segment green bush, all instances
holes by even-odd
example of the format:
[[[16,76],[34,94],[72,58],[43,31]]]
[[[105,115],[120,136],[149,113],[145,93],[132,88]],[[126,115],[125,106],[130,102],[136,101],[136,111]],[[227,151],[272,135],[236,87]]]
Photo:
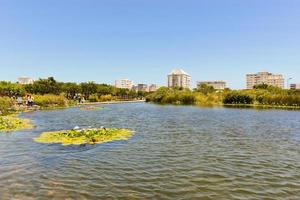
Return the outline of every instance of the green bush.
[[[63,107],[68,105],[68,103],[67,99],[63,96],[48,94],[46,95],[35,95],[34,98],[34,104],[43,107]]]
[[[226,94],[223,100],[223,103],[226,104],[252,104],[253,102],[253,98],[250,96],[246,94],[243,94],[239,92],[234,92]]]
[[[4,115],[9,113],[9,111],[12,107],[14,104],[14,102],[8,97],[0,97],[0,115]]]
[[[91,102],[98,102],[99,100],[97,95],[93,94],[94,95],[90,95],[88,99],[90,103]]]

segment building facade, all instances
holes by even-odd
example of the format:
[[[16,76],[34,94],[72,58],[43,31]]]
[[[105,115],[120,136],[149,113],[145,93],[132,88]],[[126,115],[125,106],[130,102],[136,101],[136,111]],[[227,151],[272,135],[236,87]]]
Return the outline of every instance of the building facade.
[[[158,88],[159,87],[155,84],[151,84],[149,87],[149,92],[155,92]]]
[[[220,90],[224,90],[226,87],[226,82],[224,81],[198,81],[197,84],[198,87],[204,84],[210,86],[211,86],[215,89]]]
[[[179,87],[191,89],[191,76],[187,73],[181,69],[175,69],[171,71],[171,72],[168,76],[168,87]]]
[[[300,90],[300,83],[298,84],[290,84],[290,89],[293,90]]]
[[[18,79],[18,83],[24,85],[29,84],[33,84],[34,80],[28,77],[19,77]]]
[[[147,84],[138,84],[137,87],[137,91],[149,92],[147,91],[149,91],[148,86]]]
[[[255,85],[264,84],[275,86],[282,88],[284,88],[284,80],[283,75],[279,74],[274,74],[267,72],[260,72],[256,74],[248,74],[246,75],[246,79],[247,89],[253,89],[253,88]]]
[[[129,90],[133,88],[133,81],[132,81],[128,79],[119,79],[121,80],[116,80],[115,83],[115,87],[125,89],[129,89]]]

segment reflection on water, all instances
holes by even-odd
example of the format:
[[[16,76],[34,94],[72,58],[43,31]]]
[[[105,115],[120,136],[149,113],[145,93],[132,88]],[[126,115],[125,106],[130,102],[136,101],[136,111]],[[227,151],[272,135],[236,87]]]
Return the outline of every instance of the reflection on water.
[[[62,110],[25,113],[21,116],[31,118],[37,126],[36,130],[31,130],[0,134],[0,199],[128,199],[298,199],[300,195],[300,111],[231,109],[225,108],[207,108],[176,106],[161,106],[140,103],[136,104],[104,105],[108,109],[85,112],[77,108]],[[133,129],[136,133],[129,141],[119,141],[97,145],[63,146],[56,144],[45,145],[33,142],[32,138],[44,131],[52,131],[72,128],[76,126],[100,126],[126,128]]]

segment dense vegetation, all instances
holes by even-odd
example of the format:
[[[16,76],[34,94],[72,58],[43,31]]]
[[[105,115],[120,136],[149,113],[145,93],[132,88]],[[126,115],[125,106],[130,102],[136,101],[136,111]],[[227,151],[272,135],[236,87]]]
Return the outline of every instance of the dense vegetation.
[[[80,99],[84,99],[90,102],[97,102],[117,100],[125,100],[140,99],[145,97],[147,93],[143,92],[137,92],[134,90],[123,89],[117,88],[113,86],[105,84],[98,84],[94,82],[84,82],[79,84],[70,82],[60,82],[56,81],[52,76],[46,79],[40,79],[36,81],[32,84],[24,85],[3,81],[0,82],[0,114],[7,114],[9,110],[13,110],[13,106],[16,102],[16,97],[22,97],[25,102],[25,95],[29,94],[33,96],[35,105],[48,108],[51,107],[63,107],[74,104],[75,102],[79,102]]]
[[[75,83],[67,82],[66,83],[57,81],[52,77],[45,79],[40,79],[36,81],[32,84],[24,85],[20,85],[20,84],[3,81],[0,82],[0,96],[6,96],[10,97],[23,96],[27,93],[38,95],[52,94],[55,95],[64,95],[68,99],[74,99],[79,94],[88,100],[91,97],[92,100],[98,99],[103,100],[101,99],[106,99],[110,100],[114,98],[117,99],[125,99],[142,98],[147,94],[144,92],[137,92],[134,90],[123,89],[117,88],[113,86],[105,84],[98,84],[94,82],[84,82],[79,84]]]
[[[52,132],[45,132],[43,133],[38,137],[34,139],[36,142],[43,143],[60,143],[64,145],[73,145],[88,144],[92,144],[103,143],[118,140],[125,140],[132,136],[133,132],[129,130],[125,129],[118,129],[112,128],[108,129],[102,128],[98,128],[100,129],[93,129],[71,130],[67,130]]]
[[[254,89],[250,90],[231,90],[227,89],[223,90],[216,90],[209,86],[203,85],[193,91],[187,89],[177,88],[168,88],[164,87],[151,94],[146,97],[146,101],[150,102],[166,104],[185,104],[208,105],[246,105],[261,106],[284,107],[300,107],[300,91],[294,90],[287,90],[263,84],[261,85],[257,85]]]

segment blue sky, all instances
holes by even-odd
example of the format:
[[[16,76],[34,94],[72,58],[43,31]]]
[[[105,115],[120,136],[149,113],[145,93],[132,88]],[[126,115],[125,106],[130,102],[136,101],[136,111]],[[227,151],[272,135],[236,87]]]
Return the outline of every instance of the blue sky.
[[[35,78],[53,76],[60,81],[73,81],[77,82],[91,80],[101,83],[113,83],[115,79],[124,78],[129,78],[138,83],[156,83],[162,85],[166,85],[166,75],[174,68],[181,68],[191,74],[193,81],[200,80],[226,80],[231,88],[245,88],[245,74],[261,71],[267,71],[283,74],[287,77],[293,77],[293,82],[300,82],[300,0],[294,0],[62,0],[0,0],[0,79],[15,81],[18,76],[29,76]]]

